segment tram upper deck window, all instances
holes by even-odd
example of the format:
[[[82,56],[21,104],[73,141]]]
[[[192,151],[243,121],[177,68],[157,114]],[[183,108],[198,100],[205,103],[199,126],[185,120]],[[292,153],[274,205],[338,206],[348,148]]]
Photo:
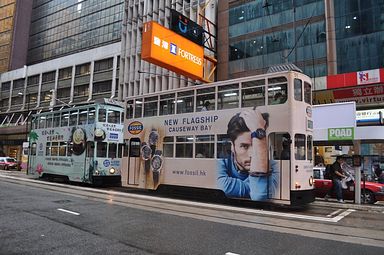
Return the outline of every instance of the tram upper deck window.
[[[211,88],[206,88],[197,90],[196,103],[196,112],[203,111],[214,110],[215,108],[215,87],[209,87]]]
[[[61,117],[60,113],[55,113],[53,117],[53,127],[60,127],[60,119]]]
[[[275,77],[277,78],[272,78],[268,79],[268,104],[271,105],[282,104],[286,102],[288,93],[287,92],[287,79],[284,77]]]
[[[129,100],[127,101],[126,110],[126,119],[130,119],[133,118],[133,100]]]
[[[304,83],[304,101],[309,104],[312,104],[312,96],[311,85],[309,83],[305,82]]]
[[[107,114],[106,109],[99,109],[98,114],[98,121],[101,122],[106,122],[106,120]]]
[[[144,117],[146,117],[157,116],[158,104],[158,97],[156,96],[152,97],[149,97],[144,99]]]
[[[50,114],[48,116],[47,114],[46,124],[46,128],[51,128],[52,126],[53,120],[53,116],[54,115]]]
[[[120,124],[120,112],[118,111],[113,110],[109,110],[107,111],[108,115],[108,123]]]
[[[173,93],[171,94],[160,95],[160,115],[167,115],[174,114],[175,112],[175,94]]]
[[[242,83],[242,107],[250,107],[261,106],[265,105],[265,87],[262,85],[266,84],[264,79],[262,80],[250,81]]]
[[[93,108],[89,108],[88,119],[88,124],[94,124],[95,122],[95,112],[96,112],[95,108],[91,107]]]
[[[69,112],[63,112],[61,116],[61,127],[68,126],[69,120]]]
[[[76,126],[78,122],[78,110],[73,110],[75,111],[70,111],[69,126]]]
[[[40,130],[41,128],[45,128],[46,124],[46,116],[40,116],[39,119],[39,126]]]
[[[79,125],[83,125],[87,124],[87,119],[88,109],[82,109],[81,111],[80,109],[79,116]]]
[[[194,91],[184,91],[186,92],[181,92],[177,93],[177,112],[178,114],[183,113],[193,112],[194,110]]]
[[[295,100],[299,101],[303,101],[302,94],[302,81],[299,79],[295,79],[294,82],[294,96]]]
[[[218,110],[223,109],[239,108],[239,84],[229,84],[231,85],[227,85],[218,87],[218,107],[217,105]]]
[[[137,118],[141,118],[142,116],[143,103],[143,99],[142,98],[139,98],[135,99],[135,116],[133,117]]]

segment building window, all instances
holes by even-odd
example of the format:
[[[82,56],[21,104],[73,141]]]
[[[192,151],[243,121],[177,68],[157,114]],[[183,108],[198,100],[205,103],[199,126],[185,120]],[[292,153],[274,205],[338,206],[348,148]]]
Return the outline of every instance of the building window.
[[[55,80],[56,71],[50,71],[52,72],[43,73],[42,77],[42,81],[43,83],[47,82],[51,82]]]
[[[76,74],[76,76],[85,75],[90,73],[90,63],[85,63],[87,64],[84,64],[76,66],[75,76]]]
[[[14,80],[13,85],[13,89],[23,88],[24,86],[25,79],[17,79],[19,80]]]
[[[113,68],[113,58],[108,58],[110,59],[99,60],[101,61],[96,61],[94,65],[94,72],[104,71],[105,70],[109,70]]]
[[[72,67],[66,67],[68,68],[60,69],[59,72],[59,79],[68,79],[72,77]]]

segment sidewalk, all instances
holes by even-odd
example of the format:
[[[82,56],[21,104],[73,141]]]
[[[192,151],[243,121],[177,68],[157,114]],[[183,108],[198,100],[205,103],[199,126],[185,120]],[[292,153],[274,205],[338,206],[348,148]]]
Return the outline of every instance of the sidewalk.
[[[334,208],[351,209],[367,211],[374,211],[383,212],[384,210],[384,201],[379,201],[374,204],[356,204],[355,205],[353,201],[345,201],[345,203],[343,204],[339,203],[338,204],[336,199],[329,199],[329,201],[326,201],[322,198],[316,198],[316,201],[311,204],[315,206],[330,207]],[[26,173],[22,171],[12,171],[0,170],[0,175],[14,176],[15,177],[29,179],[39,179],[35,176],[33,175],[26,175]]]

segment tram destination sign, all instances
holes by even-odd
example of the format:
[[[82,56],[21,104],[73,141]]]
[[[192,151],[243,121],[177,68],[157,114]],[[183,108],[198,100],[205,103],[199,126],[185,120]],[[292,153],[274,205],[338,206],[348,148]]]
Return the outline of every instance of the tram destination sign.
[[[343,128],[329,128],[328,131],[328,140],[332,141],[349,140],[354,140],[354,128],[352,127],[345,127]]]

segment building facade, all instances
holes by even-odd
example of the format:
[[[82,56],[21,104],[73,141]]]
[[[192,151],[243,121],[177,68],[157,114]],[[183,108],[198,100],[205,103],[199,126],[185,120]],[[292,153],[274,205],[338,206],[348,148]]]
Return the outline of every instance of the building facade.
[[[22,143],[26,141],[29,127],[28,122],[32,114],[52,109],[87,103],[99,98],[116,98],[118,94],[118,83],[121,46],[121,33],[124,10],[124,0],[113,0],[109,1],[95,0],[73,0],[69,1],[49,0],[19,1],[9,1],[2,13],[8,18],[11,9],[14,8],[14,15],[10,17],[8,22],[13,24],[10,44],[13,52],[23,52],[23,58],[8,53],[10,63],[18,63],[18,65],[8,65],[7,72],[1,72],[0,78],[0,153],[21,159]],[[25,33],[25,26],[17,20],[22,12],[29,13],[28,33]],[[19,11],[22,5],[24,12]],[[21,45],[20,41],[27,42]]]

